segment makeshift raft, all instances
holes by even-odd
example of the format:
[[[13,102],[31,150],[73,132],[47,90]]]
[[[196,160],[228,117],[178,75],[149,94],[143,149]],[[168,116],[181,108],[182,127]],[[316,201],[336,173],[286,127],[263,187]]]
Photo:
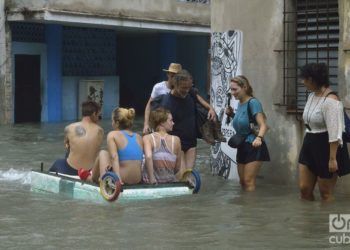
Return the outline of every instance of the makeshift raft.
[[[31,190],[33,191],[59,194],[69,198],[90,201],[97,202],[107,202],[100,193],[100,187],[96,184],[80,181],[79,177],[63,175],[54,173],[50,173],[38,171],[31,171]],[[187,182],[177,182],[175,183],[167,183],[154,185],[148,184],[123,185],[122,189],[117,200],[118,203],[126,201],[155,199],[188,195],[198,192],[200,186],[192,186]]]

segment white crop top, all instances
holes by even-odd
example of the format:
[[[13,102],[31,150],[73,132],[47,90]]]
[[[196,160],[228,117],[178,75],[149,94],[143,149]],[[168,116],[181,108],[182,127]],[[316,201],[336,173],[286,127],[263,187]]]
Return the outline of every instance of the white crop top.
[[[306,125],[307,123],[312,130],[306,129],[306,133],[320,133],[328,131],[329,137],[329,142],[333,142],[338,141],[342,146],[342,134],[344,130],[345,132],[344,121],[343,104],[339,101],[331,98],[325,97],[319,97],[314,95],[316,94],[311,93],[308,98],[303,114],[303,119]]]

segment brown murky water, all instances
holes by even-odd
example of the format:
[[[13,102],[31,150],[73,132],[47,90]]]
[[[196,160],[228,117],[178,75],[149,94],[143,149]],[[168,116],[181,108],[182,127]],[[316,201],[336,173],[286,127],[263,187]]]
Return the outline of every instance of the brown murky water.
[[[198,195],[149,201],[142,201],[123,204],[103,205],[68,199],[54,194],[50,195],[30,192],[30,184],[29,171],[38,167],[43,161],[47,169],[54,160],[64,155],[63,142],[63,130],[65,123],[57,124],[31,124],[8,126],[0,126],[0,249],[184,249],[333,249],[346,249],[350,244],[333,244],[328,241],[333,234],[329,233],[329,214],[350,212],[350,198],[338,193],[337,202],[326,204],[319,202],[303,202],[298,199],[297,187],[270,183],[259,180],[257,192],[251,193],[242,192],[237,182],[224,180],[211,174],[209,159],[209,147],[200,141],[196,168],[200,171],[202,179],[202,189]],[[103,121],[105,131],[110,131],[110,121]],[[139,121],[137,128],[141,128]]]

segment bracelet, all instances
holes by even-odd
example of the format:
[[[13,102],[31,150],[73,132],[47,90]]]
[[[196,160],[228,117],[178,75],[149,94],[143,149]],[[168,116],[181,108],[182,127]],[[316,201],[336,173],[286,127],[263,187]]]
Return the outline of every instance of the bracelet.
[[[257,137],[261,139],[262,141],[263,137],[264,136],[258,136],[260,135],[256,136]]]

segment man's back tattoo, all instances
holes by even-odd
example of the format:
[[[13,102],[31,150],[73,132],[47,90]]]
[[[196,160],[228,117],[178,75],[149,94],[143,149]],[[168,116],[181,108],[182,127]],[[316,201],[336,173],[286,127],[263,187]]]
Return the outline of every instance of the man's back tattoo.
[[[76,126],[75,128],[75,132],[78,137],[81,137],[86,135],[86,131],[84,127],[80,126]]]

